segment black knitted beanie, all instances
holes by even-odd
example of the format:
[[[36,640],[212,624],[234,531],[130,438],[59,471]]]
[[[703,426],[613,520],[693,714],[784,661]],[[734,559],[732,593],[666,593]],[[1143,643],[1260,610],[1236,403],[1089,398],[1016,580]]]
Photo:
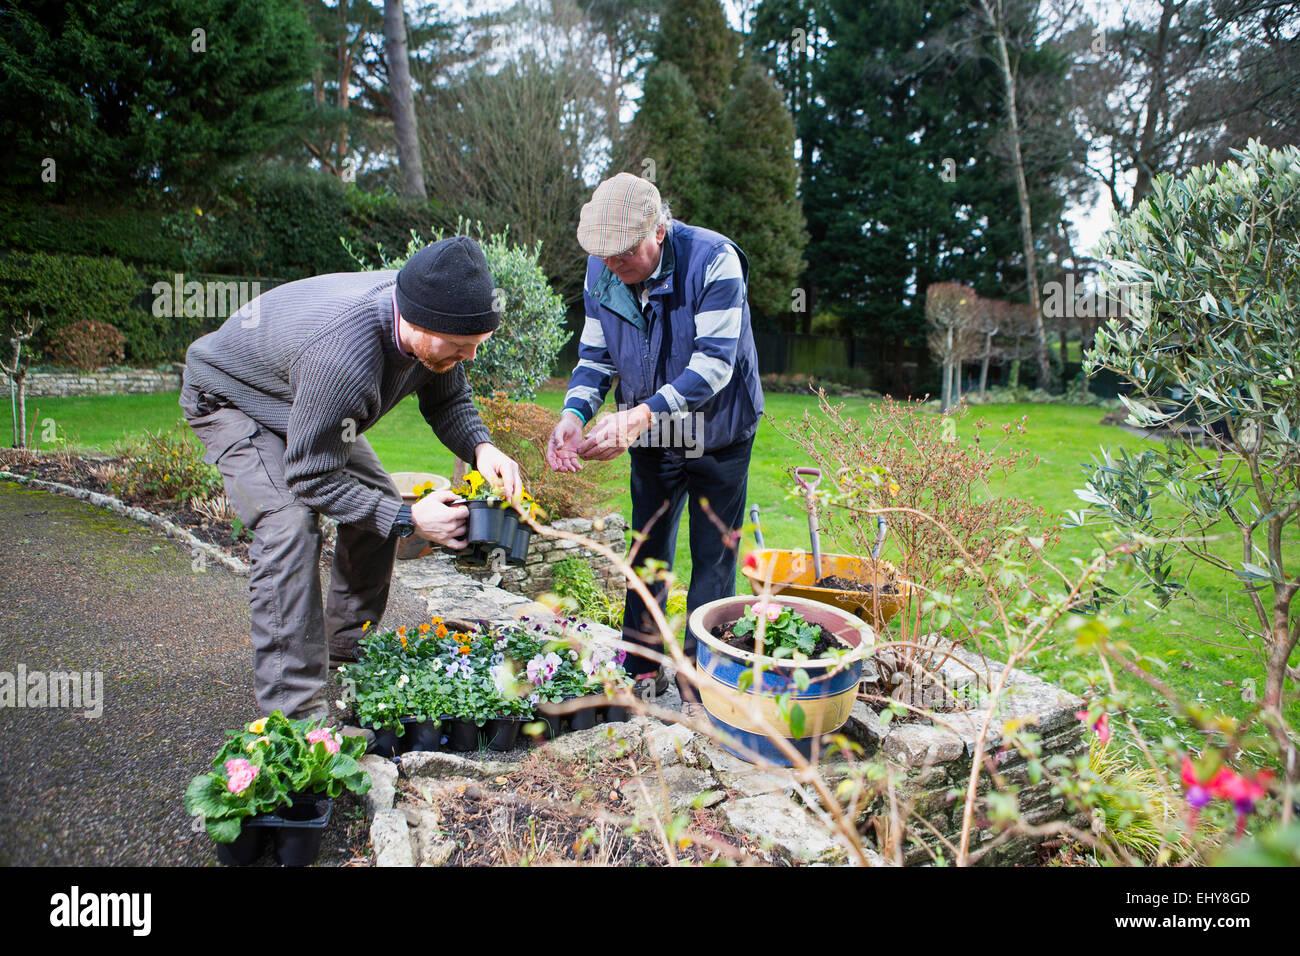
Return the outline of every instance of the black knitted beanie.
[[[449,335],[476,335],[494,331],[500,324],[501,316],[494,308],[494,286],[484,254],[478,244],[470,237],[458,235],[438,241],[417,251],[400,270],[396,282],[396,297],[401,316],[413,325],[434,332]]]

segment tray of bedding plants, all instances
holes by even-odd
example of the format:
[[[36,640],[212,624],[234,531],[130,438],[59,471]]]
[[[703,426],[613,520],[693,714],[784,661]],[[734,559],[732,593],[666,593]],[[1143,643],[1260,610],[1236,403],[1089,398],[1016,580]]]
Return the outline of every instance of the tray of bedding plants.
[[[632,685],[623,665],[623,652],[587,635],[587,624],[571,619],[521,620],[507,625],[478,621],[433,619],[416,625],[370,631],[358,642],[357,661],[338,668],[339,708],[352,710],[355,722],[374,731],[376,738],[369,751],[392,758],[414,751],[445,750],[464,752],[513,750],[575,730],[627,718],[625,709],[614,702],[614,695]]]

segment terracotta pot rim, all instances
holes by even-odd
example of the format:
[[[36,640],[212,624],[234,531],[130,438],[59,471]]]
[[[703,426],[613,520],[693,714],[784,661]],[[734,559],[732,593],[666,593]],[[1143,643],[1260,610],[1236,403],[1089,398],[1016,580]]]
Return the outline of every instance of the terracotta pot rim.
[[[412,497],[411,492],[403,489],[432,480],[436,484],[436,491],[452,488],[452,482],[445,476],[428,472],[398,471],[389,473],[389,477],[393,480],[403,498]]]

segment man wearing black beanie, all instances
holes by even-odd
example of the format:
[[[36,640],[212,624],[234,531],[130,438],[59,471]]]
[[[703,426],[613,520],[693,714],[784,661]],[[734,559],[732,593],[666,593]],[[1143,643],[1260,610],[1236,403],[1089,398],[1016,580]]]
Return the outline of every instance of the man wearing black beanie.
[[[351,660],[366,622],[379,622],[385,609],[398,537],[414,534],[454,550],[463,548],[467,509],[449,492],[436,492],[407,507],[362,433],[412,392],[438,440],[513,498],[520,490],[519,465],[495,447],[474,405],[462,361],[470,360],[502,321],[483,250],[471,238],[456,235],[415,252],[403,269],[323,275],[278,286],[238,310],[218,329],[189,347],[179,404],[222,475],[230,504],[252,534],[250,592],[255,694],[263,713],[279,710],[295,718],[325,717],[328,659]],[[319,514],[339,521],[329,592],[321,608]]]

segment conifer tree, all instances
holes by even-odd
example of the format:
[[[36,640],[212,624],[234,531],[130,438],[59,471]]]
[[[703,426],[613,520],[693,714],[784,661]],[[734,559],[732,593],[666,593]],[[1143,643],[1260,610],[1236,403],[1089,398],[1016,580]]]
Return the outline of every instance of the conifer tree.
[[[633,122],[634,133],[644,145],[644,155],[630,157],[627,167],[629,171],[655,182],[663,198],[671,203],[675,217],[685,221],[693,221],[704,197],[703,167],[708,131],[689,80],[672,61],[653,65],[647,74],[640,108]]]
[[[746,252],[750,265],[748,296],[756,327],[779,328],[779,317],[807,308],[806,293],[795,291],[805,265],[802,255],[807,240],[801,204],[797,196],[798,170],[793,154],[794,134],[793,121],[782,97],[765,69],[756,63],[746,63],[717,123],[706,161],[707,204],[697,217],[697,224],[715,229],[734,240]]]
[[[720,0],[669,0],[661,17],[659,37],[655,50],[656,62],[675,64],[686,77],[695,94],[701,113],[707,121],[719,115],[727,101],[737,59],[737,39],[727,22]]]

